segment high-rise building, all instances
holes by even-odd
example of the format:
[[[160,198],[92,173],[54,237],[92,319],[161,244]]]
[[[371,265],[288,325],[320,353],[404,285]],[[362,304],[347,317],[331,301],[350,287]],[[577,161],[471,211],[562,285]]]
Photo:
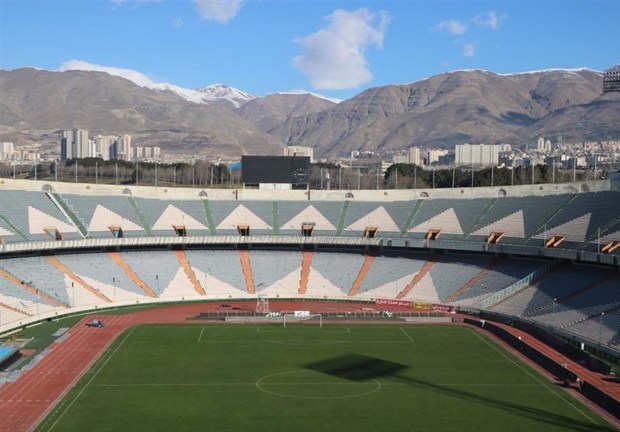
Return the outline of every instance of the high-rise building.
[[[67,130],[62,132],[61,145],[61,160],[65,160],[75,158],[81,158],[92,157],[94,156],[92,144],[89,141],[87,130],[77,129]]]
[[[448,150],[444,149],[433,149],[428,151],[427,156],[427,163],[430,167],[433,163],[439,163],[440,158],[445,156],[449,154]]]
[[[98,135],[94,138],[95,150],[95,156],[103,159],[104,160],[116,159],[116,149],[115,144],[117,137],[113,135],[104,136]]]
[[[455,164],[461,166],[463,165],[468,166],[474,165],[475,166],[486,166],[497,165],[499,162],[500,145],[490,145],[480,144],[476,145],[464,144],[455,147]]]
[[[299,146],[288,146],[283,148],[283,156],[305,156],[310,157],[311,164],[314,162],[313,155],[313,148],[309,147]]]
[[[133,155],[131,145],[131,136],[126,134],[118,138],[116,142],[116,150],[117,158],[123,160],[127,161],[131,161]]]
[[[408,163],[411,164],[420,165],[422,164],[422,160],[421,149],[418,147],[414,147],[409,148],[408,157]]]
[[[546,141],[543,137],[539,137],[537,141],[537,151],[546,153],[551,152],[552,146],[551,141],[547,139]]]
[[[12,159],[15,152],[14,149],[14,143],[12,142],[0,142],[0,159],[5,160],[7,160]]]

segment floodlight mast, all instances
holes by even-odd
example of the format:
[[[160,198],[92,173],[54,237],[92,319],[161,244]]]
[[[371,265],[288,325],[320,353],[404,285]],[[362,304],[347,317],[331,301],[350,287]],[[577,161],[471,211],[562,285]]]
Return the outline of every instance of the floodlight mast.
[[[257,314],[266,314],[270,313],[269,303],[269,299],[267,295],[263,294],[259,294],[257,297],[256,309],[255,310]]]

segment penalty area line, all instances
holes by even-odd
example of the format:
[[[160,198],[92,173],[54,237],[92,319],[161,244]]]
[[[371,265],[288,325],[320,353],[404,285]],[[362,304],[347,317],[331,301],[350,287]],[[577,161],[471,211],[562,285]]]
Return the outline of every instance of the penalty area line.
[[[201,339],[205,329],[205,327],[202,327],[198,340],[199,344],[201,341]]]

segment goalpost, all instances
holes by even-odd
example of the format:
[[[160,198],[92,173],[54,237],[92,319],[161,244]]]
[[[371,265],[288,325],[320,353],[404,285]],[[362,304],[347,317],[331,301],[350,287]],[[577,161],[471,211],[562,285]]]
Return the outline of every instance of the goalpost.
[[[315,323],[318,318],[318,323],[320,328],[324,327],[323,326],[322,314],[306,314],[302,315],[296,314],[283,314],[283,327],[287,327],[287,324],[302,322],[312,321],[314,319]]]

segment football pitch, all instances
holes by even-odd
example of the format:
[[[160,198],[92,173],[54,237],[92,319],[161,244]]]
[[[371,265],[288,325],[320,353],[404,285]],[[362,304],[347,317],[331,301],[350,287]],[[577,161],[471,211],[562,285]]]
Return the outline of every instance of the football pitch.
[[[487,431],[610,431],[615,429],[596,414],[483,335],[463,326],[397,325],[286,325],[148,325],[135,327],[123,333],[39,426],[38,431],[281,431]]]

